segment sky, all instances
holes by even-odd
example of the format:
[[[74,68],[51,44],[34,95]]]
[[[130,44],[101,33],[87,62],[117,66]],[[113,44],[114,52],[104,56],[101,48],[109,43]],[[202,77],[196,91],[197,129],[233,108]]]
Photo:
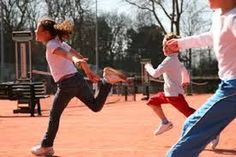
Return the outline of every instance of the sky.
[[[128,3],[124,2],[121,0],[97,0],[98,6],[98,12],[108,12],[112,11],[113,13],[113,11],[118,13],[122,13],[123,12],[128,13],[129,8],[131,7]]]
[[[123,12],[128,13],[132,14],[132,12],[130,13],[130,9],[132,6],[126,2],[125,2],[122,0],[97,0],[98,6],[98,12],[103,11],[114,11],[119,13]],[[201,4],[202,3],[208,4],[206,3],[208,3],[207,0],[202,0]]]

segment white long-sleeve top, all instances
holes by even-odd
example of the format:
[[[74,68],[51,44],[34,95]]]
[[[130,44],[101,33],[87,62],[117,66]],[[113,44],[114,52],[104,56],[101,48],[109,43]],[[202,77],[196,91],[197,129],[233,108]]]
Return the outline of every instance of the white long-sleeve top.
[[[222,15],[220,10],[216,10],[213,16],[212,21],[212,25],[210,31],[199,35],[178,39],[178,45],[180,49],[185,49],[192,48],[203,47],[207,46],[212,47],[216,55],[216,57],[218,61],[218,70],[219,68],[218,74],[220,79],[223,80],[229,80],[236,79],[236,63],[235,59],[236,53],[236,7],[228,12]]]
[[[187,70],[184,66],[179,60],[178,58],[178,54],[171,54],[164,59],[161,64],[160,63],[156,69],[155,70],[151,64],[147,64],[145,65],[145,69],[152,77],[157,78],[161,76],[163,73],[164,85],[164,92],[165,96],[178,96],[179,94],[183,94],[184,92],[182,85],[182,83],[189,83],[190,80],[189,75]]]

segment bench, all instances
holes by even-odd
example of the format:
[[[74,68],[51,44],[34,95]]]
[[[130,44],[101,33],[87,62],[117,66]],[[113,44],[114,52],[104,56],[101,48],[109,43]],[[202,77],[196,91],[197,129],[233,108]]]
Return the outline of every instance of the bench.
[[[9,92],[11,87],[10,82],[6,83],[1,83],[0,86],[0,99],[9,99]]]
[[[17,101],[17,109],[13,110],[13,113],[30,113],[31,116],[34,116],[35,111],[35,107],[37,104],[37,109],[38,115],[42,115],[41,112],[41,110],[40,99],[49,97],[50,96],[46,94],[46,87],[45,83],[41,82],[24,82],[14,83],[10,82],[12,83],[4,83],[0,84],[0,99],[4,99],[15,100]]]

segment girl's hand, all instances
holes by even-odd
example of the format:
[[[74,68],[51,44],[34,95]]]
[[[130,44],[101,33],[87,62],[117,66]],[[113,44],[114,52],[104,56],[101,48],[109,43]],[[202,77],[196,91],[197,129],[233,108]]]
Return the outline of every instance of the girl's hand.
[[[88,73],[86,73],[86,74],[90,81],[95,82],[93,83],[97,83],[100,79],[100,77],[96,74],[91,71]]]
[[[189,84],[190,83],[182,83],[182,86],[186,94]]]
[[[153,68],[152,64],[150,63],[146,63],[144,67],[147,72],[149,70],[147,69]]]
[[[100,77],[92,71],[91,70],[89,67],[89,65],[87,63],[88,58],[85,58],[81,59],[78,58],[74,59],[74,63],[77,64],[75,65],[81,67],[87,76],[89,80],[96,83],[97,82],[100,80]]]
[[[81,59],[76,57],[72,59],[74,60],[73,61],[76,66],[81,67],[79,66],[83,67],[83,64],[87,64],[88,58],[83,58]]]

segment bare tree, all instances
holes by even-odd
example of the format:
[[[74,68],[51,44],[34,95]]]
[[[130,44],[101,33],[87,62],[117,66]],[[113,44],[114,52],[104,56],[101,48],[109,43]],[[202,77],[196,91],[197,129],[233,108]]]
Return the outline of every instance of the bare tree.
[[[190,4],[183,14],[181,21],[181,31],[183,36],[191,36],[203,32],[210,30],[211,20],[209,20],[209,15],[213,12],[205,5],[199,5],[199,3],[193,0],[188,1],[191,2],[191,6]],[[191,69],[193,63],[194,58],[196,58],[198,55],[199,57],[199,53],[194,53],[195,56],[193,59],[192,52],[193,51],[198,51],[198,49],[196,50],[188,49],[190,50],[186,50],[186,53],[182,53],[182,57],[181,57],[186,64],[189,69]],[[209,52],[211,51],[207,50],[208,53],[211,53]]]
[[[170,28],[170,31],[173,32],[177,33],[179,35],[187,35],[187,36],[191,35],[208,30],[210,25],[209,21],[210,21],[208,17],[209,17],[210,11],[206,5],[207,4],[203,3],[199,4],[199,2],[194,0],[123,0],[126,2],[142,10],[149,12],[153,15],[153,17],[161,28],[163,29],[164,33],[169,32],[166,28]],[[181,57],[188,66],[191,67],[192,61],[192,54],[190,49],[189,52],[181,55]],[[167,19],[168,20],[170,25],[164,25],[167,23],[165,19]]]
[[[26,24],[28,25],[28,29],[29,28],[33,31],[35,28],[38,20],[41,15],[43,10],[40,8],[43,8],[44,4],[41,0],[33,0],[32,2],[31,0],[31,4],[30,2],[27,8],[27,16],[28,22]]]
[[[75,30],[73,38],[71,42],[72,44],[76,43],[76,44],[75,48],[80,49],[83,51],[83,45],[86,45],[85,40],[83,40],[88,32],[91,32],[91,28],[87,29],[87,26],[92,22],[91,26],[92,25],[94,25],[93,19],[91,20],[92,15],[91,14],[90,1],[82,0],[45,0],[45,1],[47,8],[47,14],[51,17],[56,20],[62,20],[66,18],[70,18],[73,19],[75,26]],[[95,30],[95,26],[93,29]],[[77,46],[80,45],[80,47]],[[84,18],[86,17],[87,19]]]
[[[161,20],[161,16],[165,15],[168,20],[169,18],[169,20],[171,24],[171,32],[175,32],[178,34],[180,34],[180,19],[183,12],[184,0],[123,0],[126,2],[139,8],[139,9],[146,10],[152,13],[153,16],[158,24],[166,34],[167,31],[165,26]],[[161,15],[160,13],[161,10]]]
[[[128,30],[130,23],[131,25],[131,20],[124,14],[122,14],[118,15],[114,13],[108,13],[103,15],[105,17],[106,17],[105,19],[108,25],[111,29],[111,32],[110,37],[108,41],[108,52],[110,56],[110,59],[111,63],[114,63],[114,59],[120,56],[122,56],[122,54],[124,51],[126,44],[127,40],[126,39],[126,31]]]
[[[34,0],[0,0],[1,10],[2,8],[3,15],[2,20],[3,18],[3,34],[2,34],[4,42],[4,47],[5,51],[3,53],[1,60],[4,60],[4,67],[0,67],[2,68],[1,70],[8,74],[9,77],[14,73],[15,65],[15,58],[14,45],[12,41],[12,31],[14,31],[25,30],[29,28],[29,20],[28,18],[29,14],[28,10],[29,6],[33,1]],[[11,78],[8,78],[8,80],[11,79]]]
[[[27,18],[28,14],[27,9],[32,0],[10,0],[4,1],[6,0],[0,0],[0,4],[2,5],[3,11],[4,17],[3,15],[4,24],[6,29],[11,32],[13,29],[18,30],[23,29],[27,20]]]
[[[147,26],[149,26],[153,25],[153,18],[151,12],[147,11],[140,11],[142,12],[137,12],[136,19],[134,22],[134,28],[139,28]]]
[[[69,17],[77,19],[78,18],[86,11],[86,7],[88,7],[89,1],[79,0],[45,0],[46,5],[48,10],[48,15],[57,20],[58,19],[64,19]]]

